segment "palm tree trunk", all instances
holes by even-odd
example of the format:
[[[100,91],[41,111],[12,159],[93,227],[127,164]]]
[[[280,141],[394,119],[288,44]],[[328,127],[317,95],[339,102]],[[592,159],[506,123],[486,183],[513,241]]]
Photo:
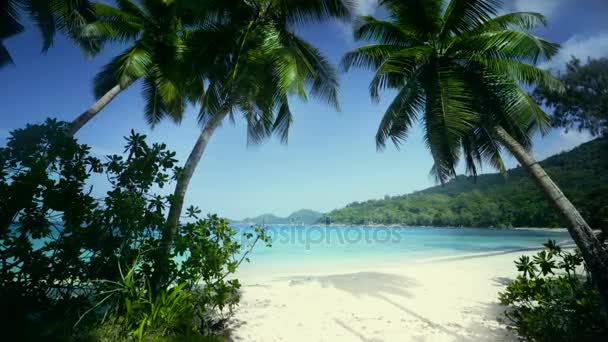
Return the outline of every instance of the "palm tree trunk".
[[[166,276],[164,270],[170,254],[171,244],[177,232],[177,228],[183,207],[186,192],[195,170],[212,136],[228,113],[228,112],[216,114],[206,125],[205,125],[184,166],[178,178],[175,190],[171,200],[171,204],[167,220],[167,227],[161,239],[161,245],[153,278],[153,282],[156,288],[164,286]]]
[[[582,253],[583,257],[602,296],[606,308],[608,311],[608,252],[594,234],[593,231],[578,211],[548,175],[536,160],[506,131],[501,127],[498,126],[494,128],[494,132],[499,141],[510,151],[529,174],[535,182],[541,189],[549,201],[558,211],[563,220],[567,223],[569,233]]]
[[[116,85],[100,98],[87,110],[76,118],[72,123],[67,133],[71,136],[75,135],[79,130],[93,118],[103,109],[119,94],[133,83],[133,80],[132,80],[123,85],[119,84]]]

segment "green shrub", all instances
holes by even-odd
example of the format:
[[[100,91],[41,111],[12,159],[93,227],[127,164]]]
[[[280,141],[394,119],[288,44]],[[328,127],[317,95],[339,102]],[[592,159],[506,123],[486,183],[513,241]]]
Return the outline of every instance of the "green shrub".
[[[521,336],[527,339],[537,341],[589,341],[604,340],[608,335],[608,317],[604,311],[599,293],[592,282],[579,251],[571,252],[565,251],[552,240],[544,245],[547,249],[540,252],[532,258],[524,255],[515,263],[520,274],[517,279],[508,285],[505,291],[499,294],[499,298],[502,304],[510,306],[505,315],[513,322],[515,328]]]
[[[201,219],[199,209],[192,207],[187,209],[188,222],[180,222],[176,234],[167,234],[166,212],[172,199],[166,190],[179,175],[175,153],[167,150],[165,144],[148,144],[144,136],[133,132],[126,138],[125,155],[105,156],[103,161],[91,155],[89,147],[64,134],[67,124],[48,119],[43,125],[32,125],[12,132],[5,147],[0,149],[0,304],[13,310],[3,310],[0,329],[23,340],[38,337],[72,336],[77,322],[78,333],[85,336],[88,329],[116,332],[121,337],[141,340],[149,336],[174,336],[186,334],[211,334],[223,317],[238,301],[239,280],[229,279],[258,241],[270,242],[262,228],[243,235],[243,242],[236,241],[237,233],[226,220],[213,215]],[[160,269],[164,277],[156,277]],[[107,189],[104,195],[99,189]]]

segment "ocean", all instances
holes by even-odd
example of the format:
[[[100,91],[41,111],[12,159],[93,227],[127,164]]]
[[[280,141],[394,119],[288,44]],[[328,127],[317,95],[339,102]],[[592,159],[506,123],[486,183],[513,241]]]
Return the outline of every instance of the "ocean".
[[[523,251],[542,247],[542,243],[553,240],[563,244],[572,244],[568,231],[561,230],[466,228],[445,228],[346,226],[306,226],[270,225],[265,227],[272,240],[272,247],[268,248],[262,244],[258,244],[249,256],[251,261],[242,265],[239,273],[297,274],[330,271],[334,272],[355,265],[371,269],[405,262],[419,262],[437,258],[456,257],[474,254],[488,254],[517,251]],[[238,236],[252,228],[245,225],[233,225],[239,232]],[[514,253],[514,259],[519,256]]]

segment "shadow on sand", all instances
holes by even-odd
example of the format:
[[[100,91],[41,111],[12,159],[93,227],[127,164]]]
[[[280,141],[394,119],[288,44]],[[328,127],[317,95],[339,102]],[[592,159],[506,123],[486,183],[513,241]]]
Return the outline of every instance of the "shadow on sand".
[[[360,272],[356,273],[342,274],[320,276],[301,276],[282,278],[290,281],[290,286],[296,286],[312,282],[317,282],[324,287],[333,287],[339,290],[344,291],[356,297],[365,296],[379,297],[383,294],[388,294],[410,298],[412,297],[411,293],[406,289],[419,285],[416,281],[407,277],[392,274],[375,272]]]
[[[398,301],[391,299],[387,295],[409,298],[414,297],[408,289],[419,285],[416,280],[403,276],[392,274],[376,272],[359,272],[357,273],[316,276],[300,276],[281,278],[290,281],[290,286],[297,286],[317,282],[324,287],[333,287],[357,297],[366,296],[377,298],[393,306],[422,322],[429,328],[449,336],[455,341],[516,341],[515,336],[510,332],[493,324],[485,324],[481,322],[477,322],[471,326],[466,327],[468,336],[464,336],[444,325],[437,323],[410,309]],[[382,335],[361,331],[334,317],[334,322],[343,329],[350,333],[356,340],[364,342],[376,342],[383,341]],[[497,303],[476,303],[474,309],[483,312],[484,320],[496,320],[503,317],[504,308]],[[496,284],[503,285],[512,280],[507,278],[495,278]]]

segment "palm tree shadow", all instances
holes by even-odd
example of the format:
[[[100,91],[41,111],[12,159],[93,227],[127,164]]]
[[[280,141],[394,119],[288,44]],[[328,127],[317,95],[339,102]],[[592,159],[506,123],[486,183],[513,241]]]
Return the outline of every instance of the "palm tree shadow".
[[[419,314],[392,300],[384,296],[380,295],[378,297],[382,299],[388,303],[396,307],[409,315],[414,317],[427,325],[432,328],[440,331],[446,334],[459,339],[459,340],[463,340],[463,336],[455,332],[454,332],[440,324],[438,324]]]
[[[290,286],[296,286],[317,281],[323,287],[333,287],[339,290],[344,291],[356,297],[365,296],[379,297],[383,294],[389,294],[409,298],[413,297],[407,288],[419,285],[414,279],[398,275],[376,272],[356,272],[358,273],[341,274],[321,276],[301,276],[282,278],[290,281]]]
[[[339,319],[333,318],[334,322],[353,335],[363,342],[379,342],[383,340],[376,338],[368,338],[362,334],[352,328]]]
[[[432,328],[462,340],[462,336],[431,320],[409,309],[393,300],[389,299],[386,295],[393,295],[412,299],[413,295],[406,289],[420,285],[414,279],[399,275],[376,272],[359,272],[357,273],[320,276],[308,276],[288,277],[291,286],[296,286],[312,282],[318,282],[324,287],[333,287],[351,294],[357,297],[364,296],[374,297],[382,300],[396,307],[409,315],[414,317]],[[334,318],[334,321],[348,331],[356,336],[363,341],[372,341],[345,324],[345,323]]]

